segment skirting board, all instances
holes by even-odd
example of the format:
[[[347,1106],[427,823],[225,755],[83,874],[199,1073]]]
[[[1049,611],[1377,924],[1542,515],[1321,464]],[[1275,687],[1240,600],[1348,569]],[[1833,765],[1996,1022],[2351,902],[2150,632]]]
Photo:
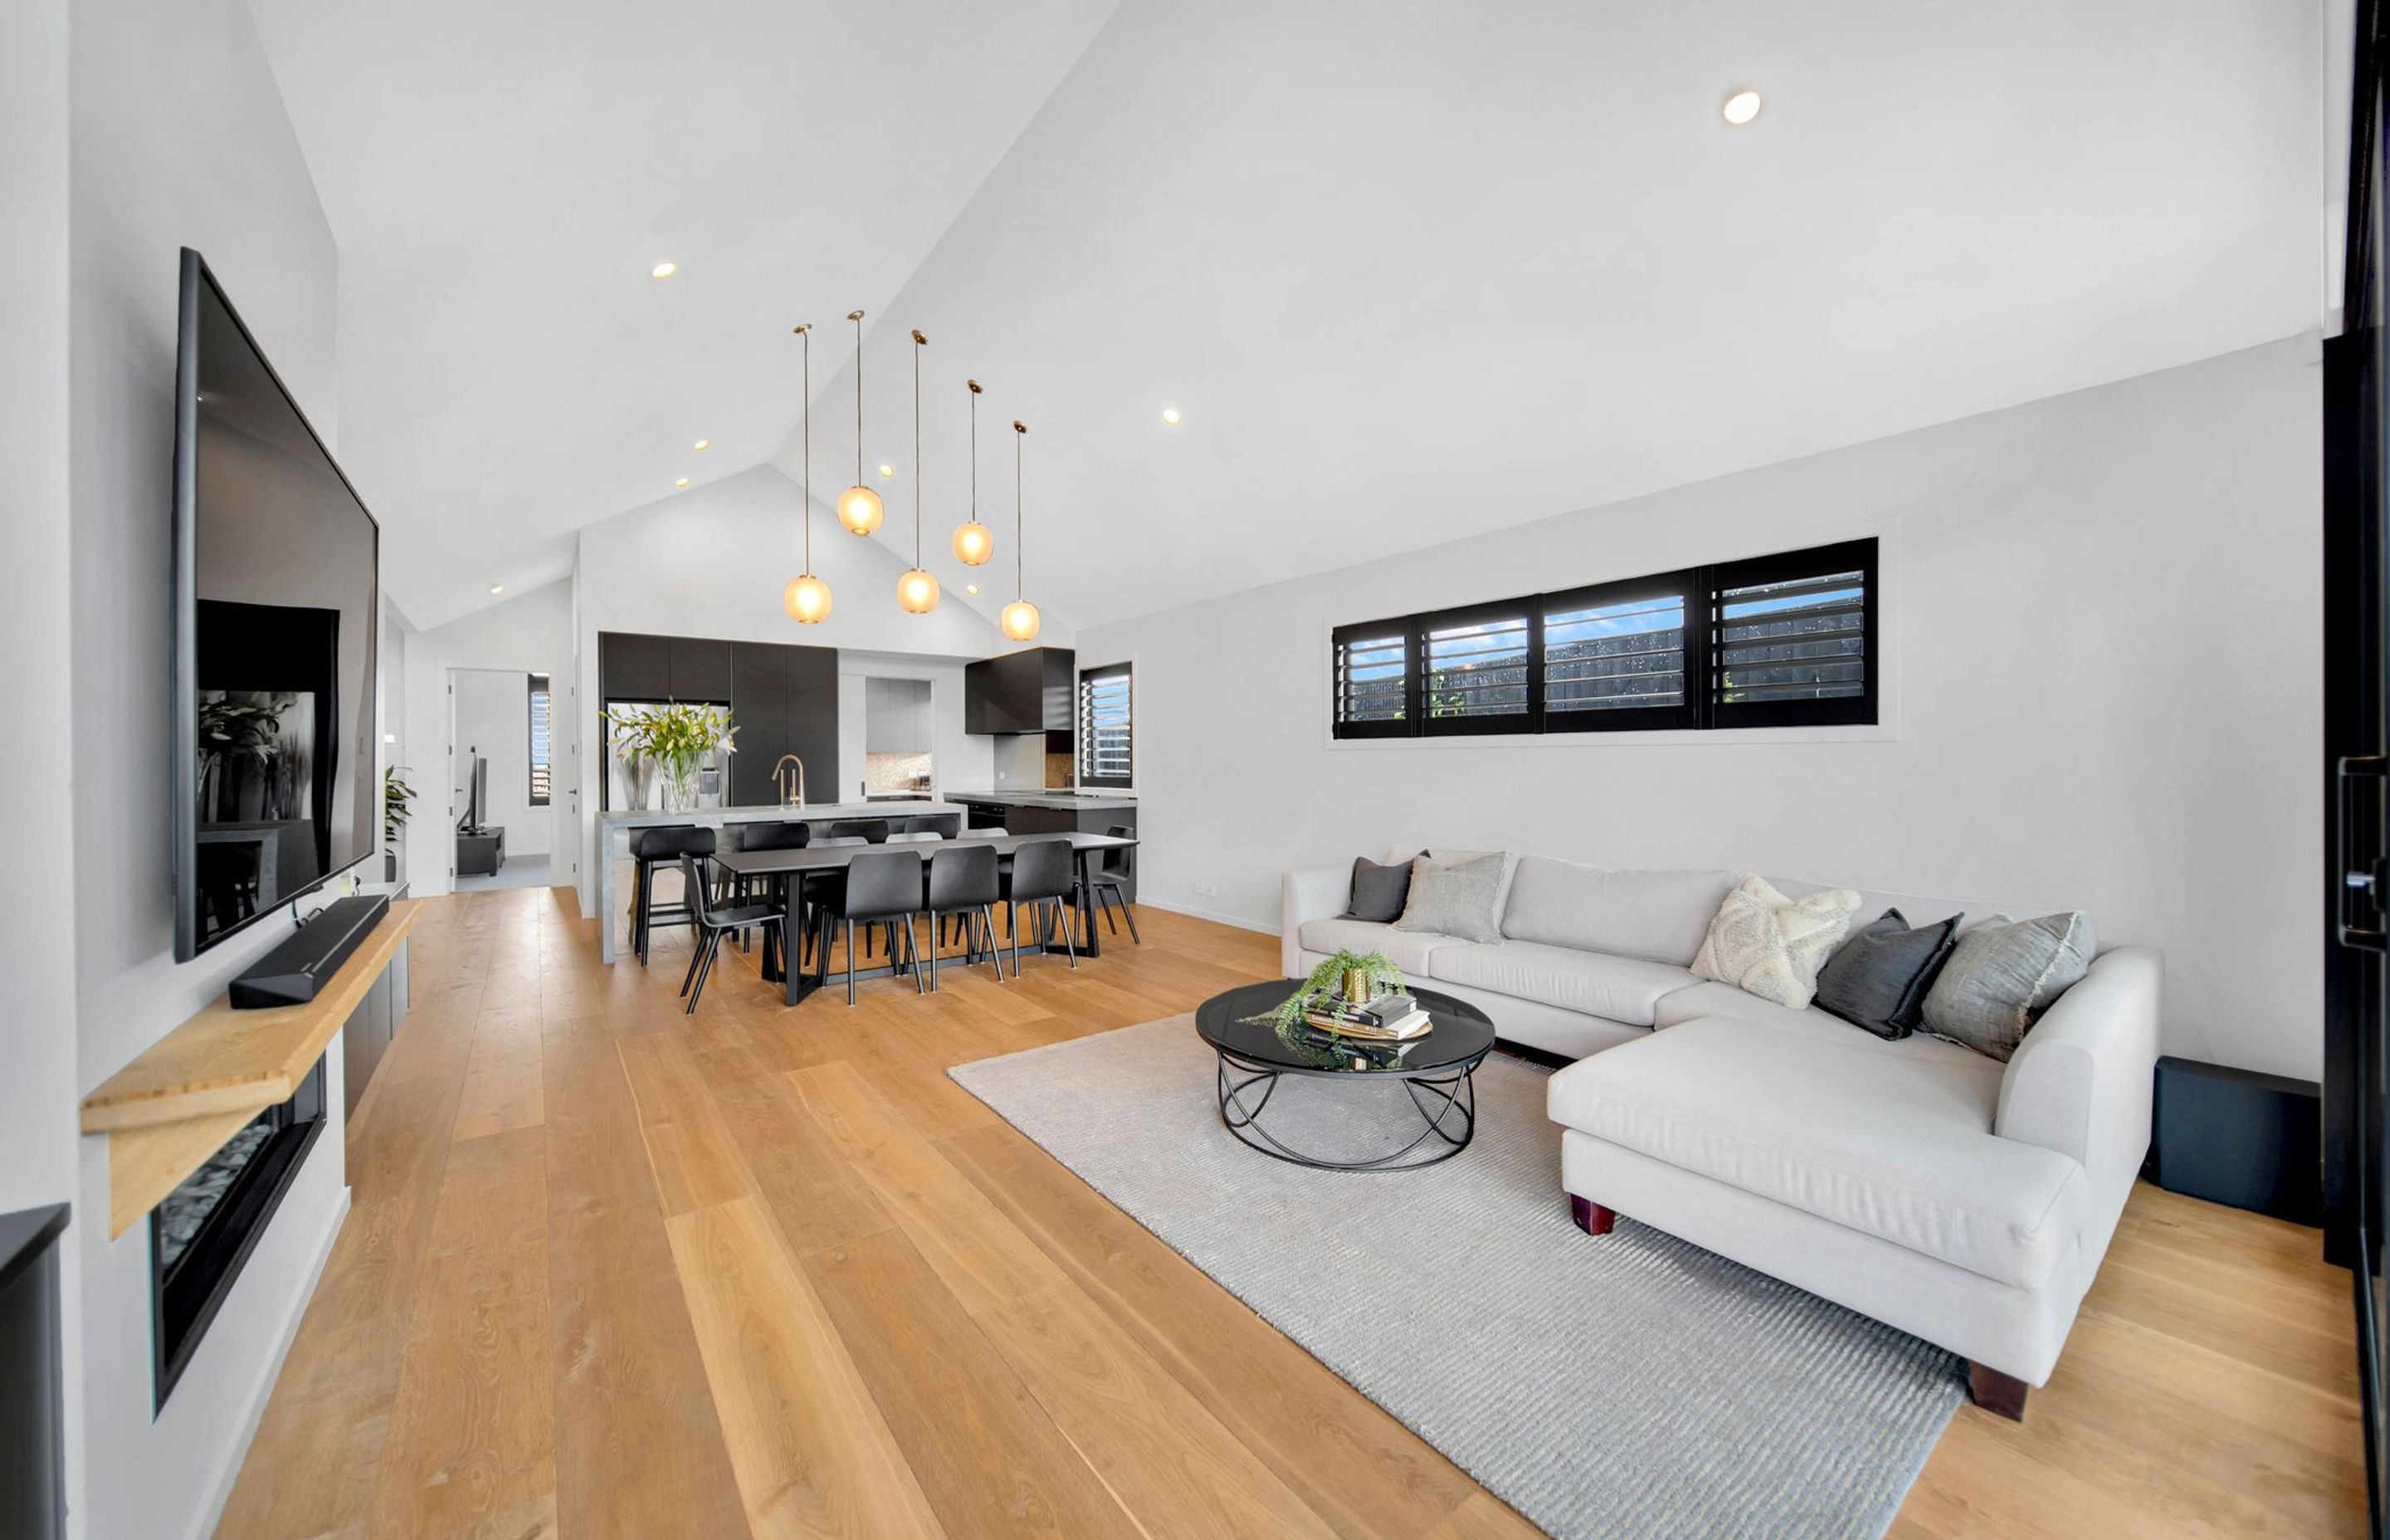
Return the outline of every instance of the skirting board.
[[[237,1444],[219,1477],[214,1493],[194,1526],[186,1532],[186,1540],[209,1540],[219,1525],[280,1372],[352,1208],[352,1187],[344,1182],[302,1288],[297,1290],[275,1351],[262,1373],[244,1418]]]
[[[1279,927],[1258,923],[1239,917],[1145,896],[1141,894],[1137,901],[1136,907],[1148,907],[1219,923],[1258,933],[1276,936],[1280,933]]]

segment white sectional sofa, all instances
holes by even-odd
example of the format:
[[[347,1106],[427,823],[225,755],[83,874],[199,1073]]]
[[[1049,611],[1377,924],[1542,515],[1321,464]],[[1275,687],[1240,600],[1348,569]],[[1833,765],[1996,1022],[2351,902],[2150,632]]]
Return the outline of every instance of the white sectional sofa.
[[[2147,1149],[2158,1033],[2160,956],[2150,948],[2111,945],[2035,1025],[2008,1064],[1924,1034],[1888,1042],[1815,1007],[1794,1010],[1693,975],[1688,967],[1737,872],[1613,871],[1523,854],[1504,900],[1501,942],[1482,943],[1349,918],[1350,867],[1288,872],[1282,879],[1282,964],[1296,978],[1340,947],[1383,951],[1414,981],[1480,1006],[1504,1039],[1576,1061],[1551,1077],[1548,1110],[1563,1128],[1561,1180],[1581,1226],[1598,1236],[1623,1213],[1943,1346],[1969,1360],[1977,1400],[2010,1416],[2021,1416],[2027,1387],[2045,1383],[2119,1218]],[[1853,931],[1896,905],[1909,924],[2049,910],[1865,892]],[[1823,885],[1770,879],[1789,897]]]

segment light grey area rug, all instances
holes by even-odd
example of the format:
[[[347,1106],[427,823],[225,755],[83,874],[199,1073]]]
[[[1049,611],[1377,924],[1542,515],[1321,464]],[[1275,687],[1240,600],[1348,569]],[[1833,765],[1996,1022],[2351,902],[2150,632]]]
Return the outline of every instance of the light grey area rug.
[[[1237,1142],[1218,1122],[1212,1055],[1184,1016],[955,1068],[953,1077],[1126,1213],[1551,1535],[1569,1537],[1881,1536],[1963,1394],[1959,1362],[1945,1352],[1630,1220],[1599,1240],[1574,1226],[1560,1181],[1559,1132],[1544,1113],[1546,1071],[1497,1054],[1477,1073],[1478,1136],[1458,1158],[1420,1172],[1356,1174],[1313,1171],[1266,1158]],[[1413,1119],[1398,1087],[1287,1078],[1267,1109],[1272,1128],[1325,1144],[1381,1113],[1382,1132]]]

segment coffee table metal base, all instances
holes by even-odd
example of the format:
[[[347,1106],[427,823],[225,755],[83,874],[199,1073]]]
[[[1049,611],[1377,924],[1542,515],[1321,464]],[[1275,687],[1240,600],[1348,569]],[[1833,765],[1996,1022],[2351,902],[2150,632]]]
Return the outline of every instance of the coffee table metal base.
[[[1218,1051],[1217,1086],[1221,1118],[1230,1133],[1245,1145],[1273,1158],[1313,1169],[1358,1172],[1415,1170],[1450,1159],[1470,1145],[1474,1130],[1473,1072],[1483,1055],[1448,1073],[1401,1077],[1401,1082],[1425,1125],[1412,1141],[1384,1155],[1362,1161],[1339,1161],[1310,1154],[1290,1145],[1261,1125],[1260,1120],[1282,1076],[1293,1074],[1307,1078],[1341,1078],[1256,1063],[1225,1050]]]

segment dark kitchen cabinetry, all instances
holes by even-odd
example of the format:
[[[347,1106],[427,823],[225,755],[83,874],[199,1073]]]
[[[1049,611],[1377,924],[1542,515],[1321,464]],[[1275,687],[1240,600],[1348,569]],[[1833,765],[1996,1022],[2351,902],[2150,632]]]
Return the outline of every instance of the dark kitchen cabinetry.
[[[599,638],[600,695],[607,700],[727,703],[731,696],[732,644],[726,640],[601,632]]]
[[[965,731],[978,734],[1068,733],[1073,727],[1075,655],[1070,648],[1033,648],[973,662],[965,669]]]
[[[738,642],[729,644],[729,703],[738,728],[737,751],[730,756],[730,805],[766,805],[778,800],[773,771],[781,755],[794,753],[805,767],[808,800],[834,800],[839,739],[837,649],[782,644]]]

